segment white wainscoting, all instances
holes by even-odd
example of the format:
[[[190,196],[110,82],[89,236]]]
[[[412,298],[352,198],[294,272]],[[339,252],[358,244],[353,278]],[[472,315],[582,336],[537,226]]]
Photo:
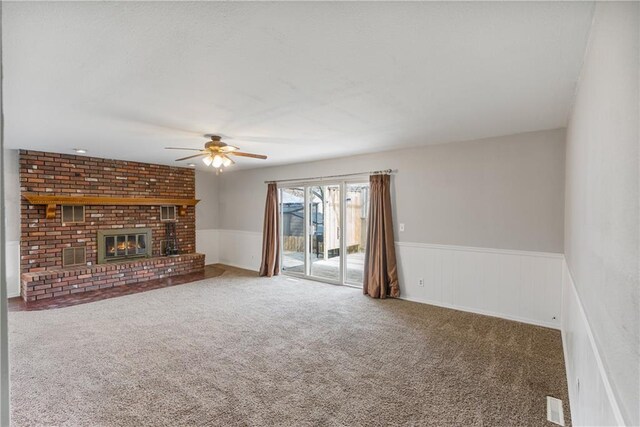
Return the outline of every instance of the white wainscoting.
[[[219,232],[215,229],[204,229],[200,230],[196,230],[196,252],[200,253],[205,255],[205,264],[214,264],[219,262]]]
[[[219,240],[219,262],[225,264],[254,271],[258,271],[260,267],[262,244],[262,232],[257,232],[234,230],[218,230]]]
[[[567,264],[563,262],[562,334],[564,354],[567,376],[571,412],[572,424],[576,426],[621,426],[625,425],[621,412],[615,398],[590,327]]]
[[[559,329],[560,325],[562,281],[562,254],[414,243],[396,242],[401,292],[401,298],[424,303],[441,306]]]
[[[6,266],[7,294],[8,298],[20,296],[20,246],[19,241],[8,241],[5,243],[6,253]]]

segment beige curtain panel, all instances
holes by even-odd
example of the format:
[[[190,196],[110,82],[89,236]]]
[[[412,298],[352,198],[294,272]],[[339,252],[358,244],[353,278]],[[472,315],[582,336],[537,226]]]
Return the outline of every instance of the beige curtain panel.
[[[370,196],[369,219],[364,269],[363,294],[376,298],[399,297],[400,293],[398,278],[395,250],[390,191],[390,175],[370,175]]]
[[[277,188],[277,183],[268,184],[266,201],[264,218],[263,233],[262,260],[259,275],[271,277],[280,273],[280,257],[279,216]]]

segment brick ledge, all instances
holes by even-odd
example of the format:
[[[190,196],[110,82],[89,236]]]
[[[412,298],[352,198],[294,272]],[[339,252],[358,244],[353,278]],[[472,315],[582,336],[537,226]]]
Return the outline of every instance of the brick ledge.
[[[76,276],[84,274],[90,274],[98,272],[103,272],[141,266],[162,264],[168,261],[179,262],[193,259],[197,259],[206,255],[195,252],[190,254],[183,254],[175,256],[169,256],[145,258],[123,261],[116,261],[108,263],[88,266],[68,267],[55,267],[47,268],[41,271],[32,271],[21,274],[22,279],[37,280],[64,277]]]
[[[21,296],[26,302],[100,289],[143,282],[153,279],[161,279],[167,277],[204,271],[205,254],[193,253],[175,256],[150,258],[104,264],[68,268],[56,267],[43,271],[22,273],[21,278]]]

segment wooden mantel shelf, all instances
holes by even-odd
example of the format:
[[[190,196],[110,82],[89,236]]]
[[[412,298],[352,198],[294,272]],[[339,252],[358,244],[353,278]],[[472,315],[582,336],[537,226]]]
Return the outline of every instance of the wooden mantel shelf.
[[[152,206],[156,205],[161,206],[170,206],[172,205],[179,206],[179,214],[184,217],[187,206],[195,206],[200,200],[196,199],[164,198],[138,198],[116,197],[82,196],[52,195],[42,195],[30,193],[25,193],[24,196],[31,205],[47,205],[46,216],[47,220],[55,218],[56,206],[61,205],[125,206]]]

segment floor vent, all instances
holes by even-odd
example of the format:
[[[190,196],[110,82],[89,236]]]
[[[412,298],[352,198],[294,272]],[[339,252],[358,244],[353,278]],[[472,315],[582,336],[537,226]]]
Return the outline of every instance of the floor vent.
[[[547,396],[547,419],[551,422],[561,426],[565,426],[562,402],[563,401],[553,397]]]

